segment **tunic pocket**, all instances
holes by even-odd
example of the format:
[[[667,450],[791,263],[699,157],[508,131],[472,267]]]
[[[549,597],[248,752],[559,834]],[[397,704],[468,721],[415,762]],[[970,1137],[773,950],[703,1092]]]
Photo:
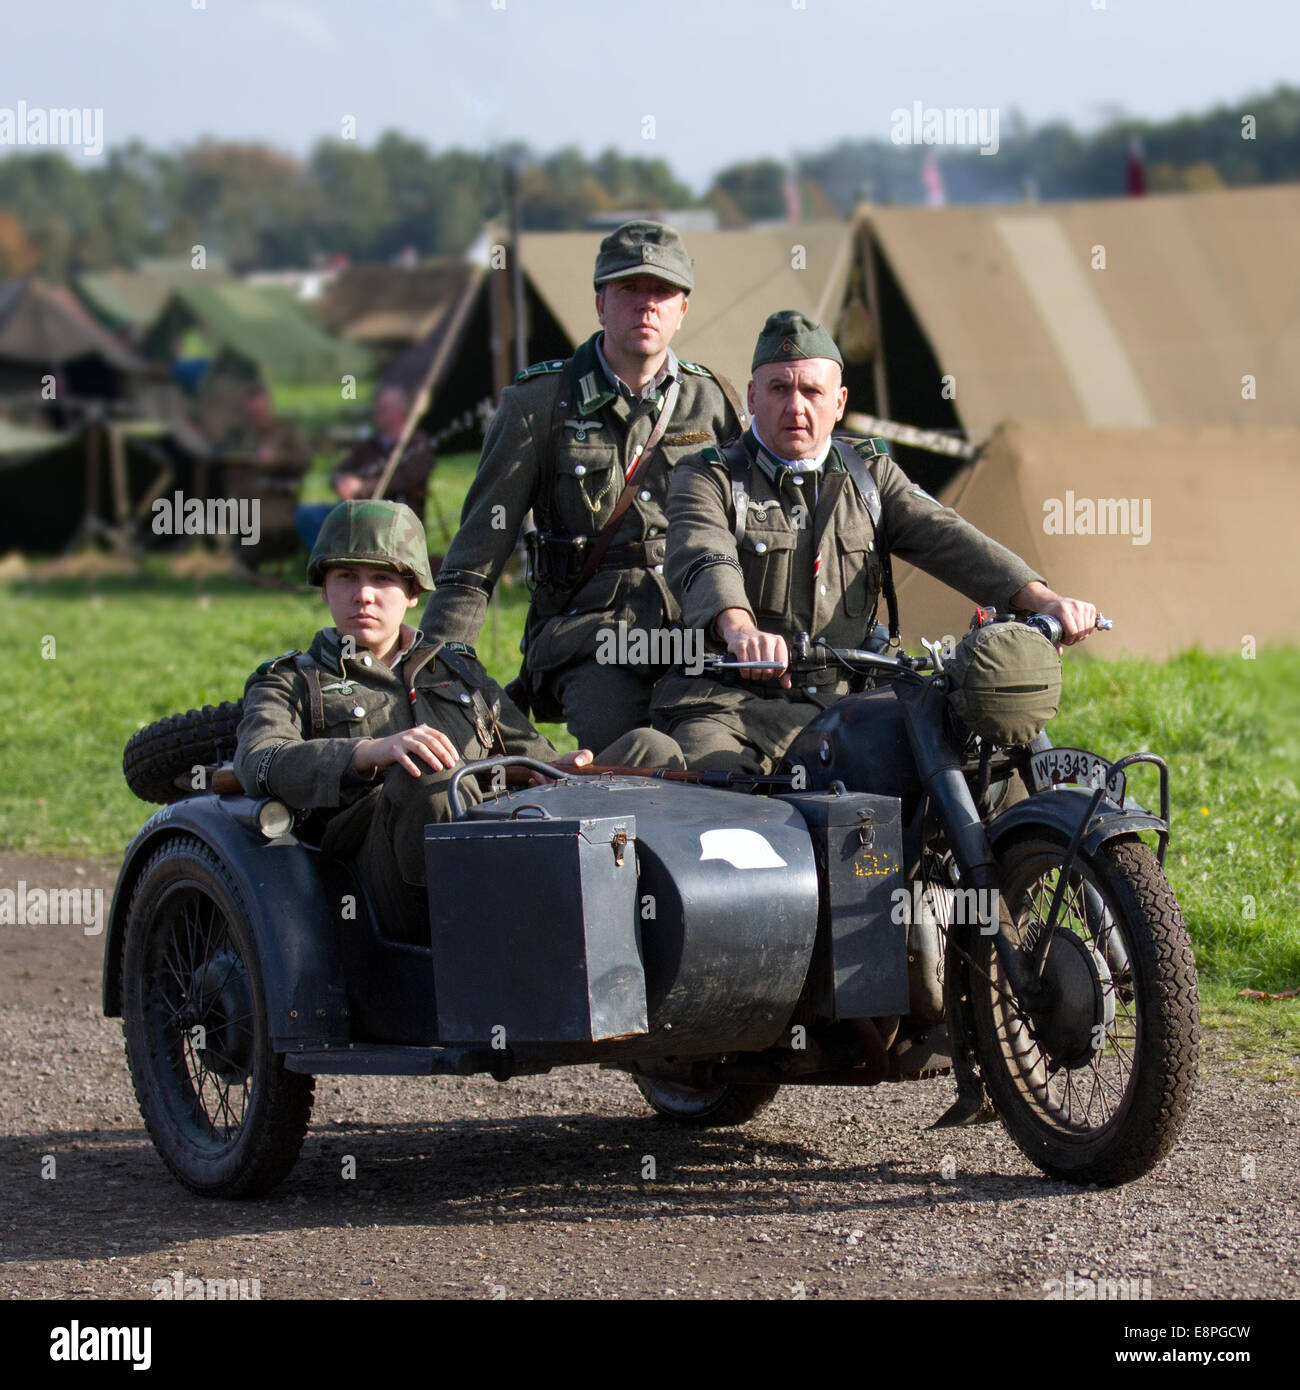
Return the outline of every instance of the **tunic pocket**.
[[[788,530],[747,530],[742,543],[740,556],[747,594],[756,606],[756,612],[769,616],[785,616],[790,606],[792,577],[797,543],[797,534]]]

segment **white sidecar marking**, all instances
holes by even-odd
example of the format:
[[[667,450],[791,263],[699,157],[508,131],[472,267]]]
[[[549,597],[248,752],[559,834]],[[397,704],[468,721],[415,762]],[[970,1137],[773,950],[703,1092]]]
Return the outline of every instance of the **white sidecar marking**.
[[[701,833],[701,860],[722,859],[738,869],[754,869],[788,867],[786,862],[762,835],[749,829],[735,828],[710,830]]]

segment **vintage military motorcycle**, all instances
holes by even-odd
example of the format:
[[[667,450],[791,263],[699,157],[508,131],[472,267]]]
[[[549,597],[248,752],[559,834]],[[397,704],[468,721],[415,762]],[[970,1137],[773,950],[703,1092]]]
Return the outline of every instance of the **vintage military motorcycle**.
[[[1195,963],[1177,904],[1161,870],[1169,835],[1168,770],[1149,752],[1110,762],[1083,750],[1054,748],[1041,729],[1061,680],[1053,633],[986,615],[950,660],[803,645],[792,666],[849,668],[865,688],[834,703],[797,738],[777,775],[566,773],[523,758],[496,758],[457,769],[450,786],[454,820],[426,827],[430,928],[428,943],[394,941],[374,917],[357,874],[316,847],[309,825],[276,800],[247,798],[218,766],[205,790],[163,806],[128,846],[106,935],[104,1012],[123,1016],[129,1063],[145,1123],[165,1163],[184,1185],[206,1196],[248,1196],[268,1191],[291,1170],[306,1133],[317,1074],[517,1075],[591,1061],[628,1071],[659,1115],[700,1126],[739,1124],[760,1112],[784,1085],[868,1085],[955,1073],[958,1097],[939,1124],[998,1119],[1043,1172],[1075,1182],[1122,1183],[1146,1173],[1175,1143],[1195,1081],[1199,1026]],[[1127,771],[1151,763],[1159,774],[1158,815],[1127,794]],[[475,804],[459,790],[468,776],[494,792]],[[522,770],[545,780],[511,790]]]

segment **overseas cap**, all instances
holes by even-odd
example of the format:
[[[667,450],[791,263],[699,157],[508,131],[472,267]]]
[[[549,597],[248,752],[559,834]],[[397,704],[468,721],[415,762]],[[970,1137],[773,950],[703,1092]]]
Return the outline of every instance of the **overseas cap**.
[[[623,224],[603,240],[595,263],[594,282],[596,288],[610,280],[644,274],[653,276],[689,293],[693,288],[693,264],[678,233],[665,225],[653,221],[635,220]]]
[[[426,534],[422,524],[412,509],[404,504],[383,500],[360,499],[341,502],[327,515],[310,556],[306,580],[313,585],[322,585],[328,565],[350,562],[388,568],[415,579],[423,590],[432,591],[433,583],[428,561]]]
[[[769,316],[758,339],[750,369],[773,362],[788,362],[810,358],[828,358],[843,367],[844,363],[839,349],[828,331],[798,311],[784,309]]]

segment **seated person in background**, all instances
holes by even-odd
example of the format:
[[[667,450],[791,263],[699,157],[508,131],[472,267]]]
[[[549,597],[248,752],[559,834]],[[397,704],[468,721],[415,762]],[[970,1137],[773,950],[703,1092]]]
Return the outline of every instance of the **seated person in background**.
[[[471,647],[429,640],[401,620],[431,586],[424,529],[410,508],[387,500],[340,503],[328,516],[308,562],[308,582],[320,585],[334,624],[317,632],[307,652],[291,651],[260,665],[247,682],[235,761],[235,773],[250,796],[275,796],[295,809],[324,811],[328,818],[321,846],[326,852],[354,858],[379,920],[391,935],[416,942],[428,936],[422,828],[427,822],[450,820],[447,789],[453,769],[462,763],[502,754],[523,754],[571,769],[593,761],[587,749],[559,758],[552,744],[535,730],[481,667]],[[650,730],[636,730],[604,750],[601,763],[683,767],[673,741]],[[467,778],[461,790],[466,801],[480,800],[479,787]]]
[[[331,484],[339,500],[371,499],[394,446],[402,432],[412,405],[407,392],[398,386],[381,387],[372,403],[373,434],[353,447],[331,472]],[[408,505],[423,523],[427,497],[428,481],[436,460],[436,452],[427,434],[414,430],[385,490],[384,499]],[[297,510],[296,525],[304,544],[310,549],[334,503],[305,504]]]

